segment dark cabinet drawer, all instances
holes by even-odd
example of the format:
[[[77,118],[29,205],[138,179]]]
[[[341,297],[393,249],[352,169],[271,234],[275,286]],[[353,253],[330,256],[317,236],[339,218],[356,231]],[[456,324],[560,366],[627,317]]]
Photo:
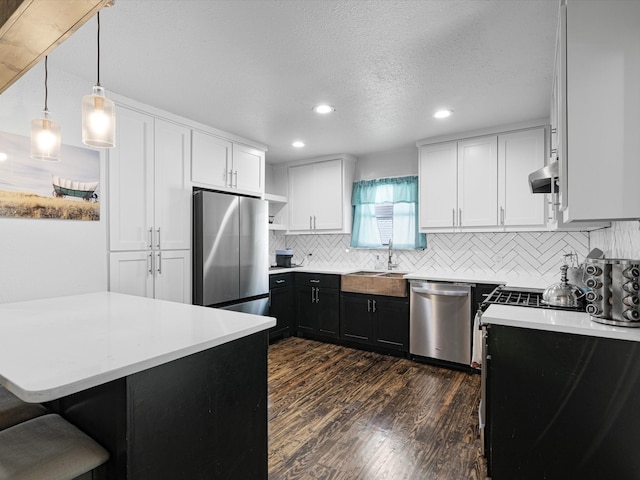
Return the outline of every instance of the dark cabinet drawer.
[[[271,289],[281,287],[285,287],[293,285],[293,281],[294,275],[293,273],[283,273],[281,274],[273,274],[269,276],[269,288]]]
[[[301,286],[307,286],[340,289],[340,275],[330,274],[323,274],[307,273],[295,272],[295,284]]]

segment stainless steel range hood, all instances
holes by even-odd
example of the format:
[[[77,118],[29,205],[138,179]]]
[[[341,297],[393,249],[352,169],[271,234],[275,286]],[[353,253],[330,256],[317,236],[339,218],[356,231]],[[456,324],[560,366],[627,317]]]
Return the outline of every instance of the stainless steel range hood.
[[[531,193],[552,193],[558,191],[558,182],[559,168],[558,161],[555,161],[542,168],[531,173],[528,178],[530,186]]]

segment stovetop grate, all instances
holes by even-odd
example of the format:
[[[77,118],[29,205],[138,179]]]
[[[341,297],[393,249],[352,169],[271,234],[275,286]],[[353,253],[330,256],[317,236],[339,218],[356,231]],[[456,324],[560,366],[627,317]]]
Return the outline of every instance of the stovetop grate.
[[[500,286],[490,293],[482,303],[481,309],[485,311],[488,306],[493,304],[497,305],[518,306],[538,308],[566,310],[580,311],[584,311],[583,307],[561,307],[544,304],[542,300],[543,294],[542,290],[510,289]]]

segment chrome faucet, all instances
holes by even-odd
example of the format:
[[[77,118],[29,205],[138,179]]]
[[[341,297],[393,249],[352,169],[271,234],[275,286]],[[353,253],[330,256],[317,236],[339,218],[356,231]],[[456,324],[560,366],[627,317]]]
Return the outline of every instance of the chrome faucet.
[[[398,267],[398,264],[394,264],[392,261],[393,251],[393,244],[392,239],[389,239],[388,246],[388,270]]]

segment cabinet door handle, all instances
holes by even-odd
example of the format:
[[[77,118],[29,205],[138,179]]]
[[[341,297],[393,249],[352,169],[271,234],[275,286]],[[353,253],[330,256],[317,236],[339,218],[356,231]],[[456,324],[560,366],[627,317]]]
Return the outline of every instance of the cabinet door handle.
[[[455,209],[452,209],[452,226],[455,227],[456,225],[456,216]]]
[[[157,272],[158,274],[162,274],[161,263],[161,252],[158,252],[157,255]]]
[[[314,217],[310,216],[309,219],[310,217],[309,229],[311,230],[313,229],[312,218]]]
[[[505,223],[505,212],[504,207],[500,207],[500,223],[503,227]]]
[[[320,280],[318,279],[312,279],[311,278],[310,283],[317,284],[321,283],[320,282]]]
[[[153,229],[150,227],[148,230],[148,248],[151,249],[153,248]]]
[[[235,188],[238,188],[238,172],[236,169],[234,172],[235,186],[234,184]]]
[[[375,313],[376,311],[376,300],[373,300],[372,303],[372,312]]]
[[[280,284],[285,283],[285,280],[281,279],[275,281],[276,284]]]
[[[313,228],[314,230],[317,229],[316,222],[316,216],[313,216]]]
[[[158,227],[157,230],[157,242],[156,244],[158,249],[162,248],[161,247],[160,232],[160,227]]]
[[[319,303],[319,289],[320,288],[316,287],[316,303]]]
[[[233,187],[233,170],[229,170],[228,172],[228,176],[229,177],[225,178],[225,186]]]
[[[368,308],[367,309],[368,312],[371,312],[371,301],[369,298],[367,301]]]
[[[458,226],[462,226],[462,210],[460,207],[459,211],[458,220]]]
[[[311,290],[311,303],[315,303],[315,288],[317,287],[312,287]]]
[[[151,276],[153,273],[153,259],[151,251],[148,255],[148,272]]]

